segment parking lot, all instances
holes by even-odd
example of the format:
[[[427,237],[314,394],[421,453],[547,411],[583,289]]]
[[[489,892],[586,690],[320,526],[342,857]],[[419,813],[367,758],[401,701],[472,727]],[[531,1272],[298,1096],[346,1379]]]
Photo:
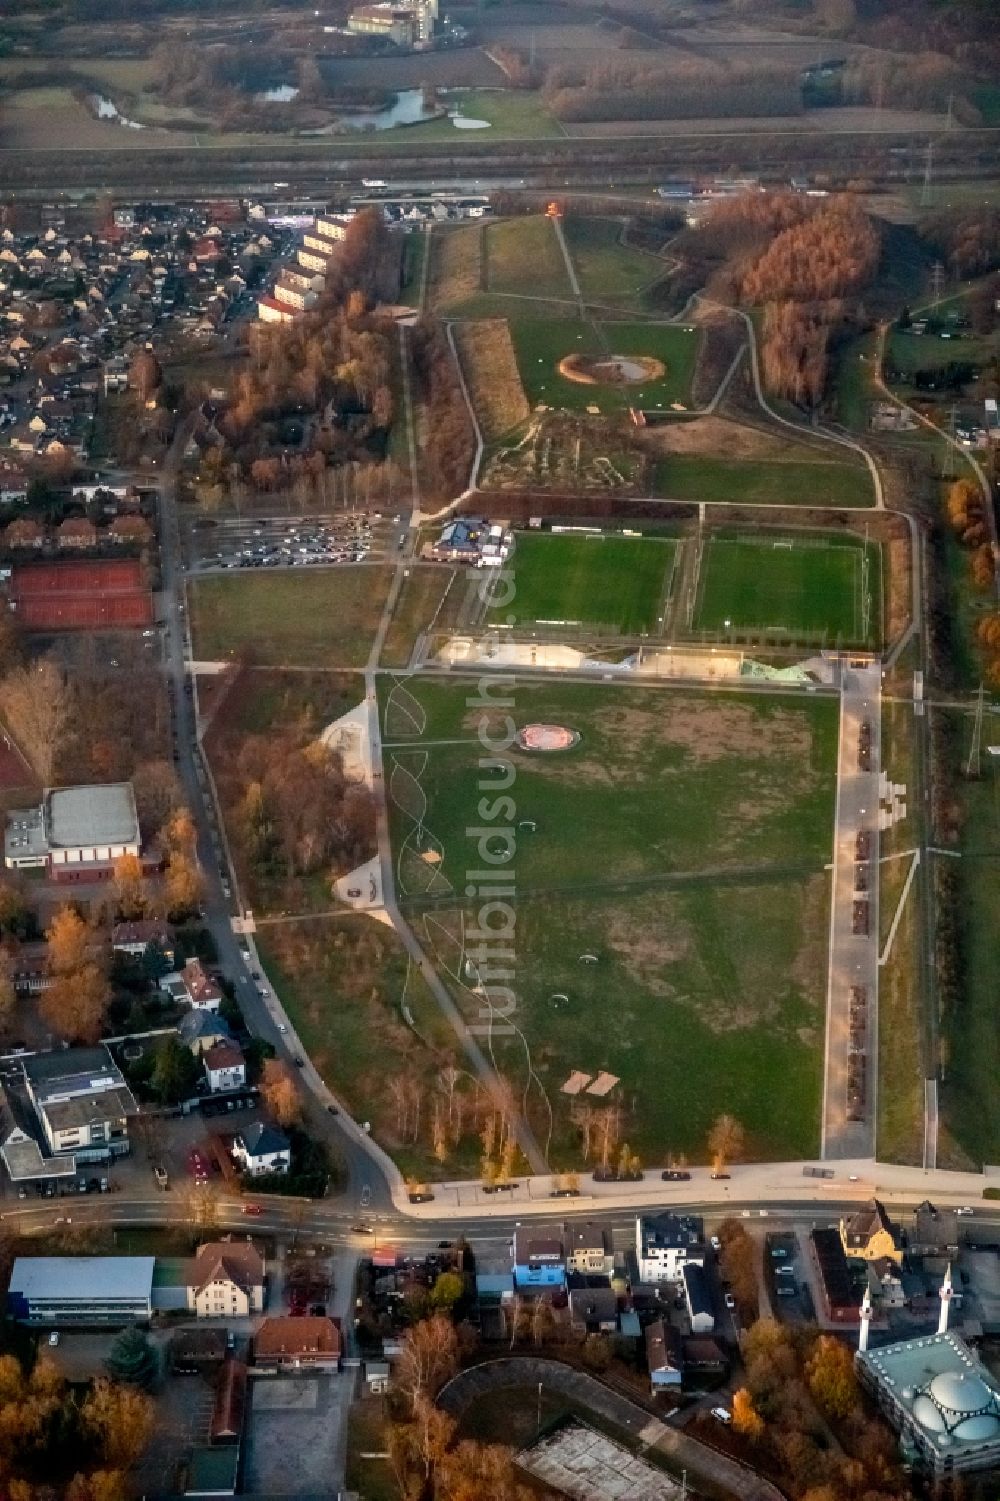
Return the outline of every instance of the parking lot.
[[[305,566],[378,561],[385,556],[396,520],[375,510],[320,517],[246,517],[218,520],[202,517],[188,528],[186,553],[190,570],[199,572],[219,570]]]

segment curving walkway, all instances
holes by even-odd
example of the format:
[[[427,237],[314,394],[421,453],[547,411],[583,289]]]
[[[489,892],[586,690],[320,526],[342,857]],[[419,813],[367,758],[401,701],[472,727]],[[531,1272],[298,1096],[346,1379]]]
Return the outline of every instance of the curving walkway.
[[[785,1501],[779,1489],[735,1459],[666,1424],[630,1398],[591,1376],[551,1359],[532,1356],[512,1356],[482,1363],[463,1371],[447,1383],[438,1397],[438,1405],[457,1418],[473,1398],[512,1387],[544,1387],[555,1391],[618,1428],[675,1469],[684,1471],[741,1501]]]

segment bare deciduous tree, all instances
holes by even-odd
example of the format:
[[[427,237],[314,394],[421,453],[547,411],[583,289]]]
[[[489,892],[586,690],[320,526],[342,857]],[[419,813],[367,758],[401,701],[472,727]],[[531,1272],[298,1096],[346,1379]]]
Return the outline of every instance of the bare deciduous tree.
[[[12,671],[0,683],[0,712],[43,786],[50,786],[55,782],[59,756],[64,747],[71,726],[73,706],[72,691],[65,675],[56,662],[48,657]]]

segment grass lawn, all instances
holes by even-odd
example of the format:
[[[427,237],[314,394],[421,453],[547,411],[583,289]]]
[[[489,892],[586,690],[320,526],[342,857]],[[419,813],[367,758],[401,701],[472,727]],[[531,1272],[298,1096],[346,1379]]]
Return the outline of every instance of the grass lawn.
[[[959,783],[965,821],[961,846],[963,859],[957,863],[958,900],[963,948],[962,1001],[959,1009],[946,1012],[943,1027],[947,1058],[942,1096],[942,1119],[949,1132],[976,1166],[1000,1161],[1000,1100],[996,1091],[1000,1071],[1000,1030],[997,1026],[996,957],[1000,949],[1000,778],[995,757],[983,756],[983,779]],[[971,725],[966,717],[948,716],[954,733],[956,758],[968,754]],[[1000,742],[1000,723],[996,716],[989,716],[984,727],[983,744]]]
[[[530,1049],[532,1066],[554,1109],[553,1161],[562,1167],[581,1165],[573,1102],[560,1088],[575,1068],[593,1077],[604,1069],[622,1081],[607,1100],[622,1107],[622,1136],[647,1164],[659,1163],[675,1152],[705,1161],[708,1127],[723,1110],[733,1113],[747,1129],[749,1159],[795,1160],[817,1150],[821,1092],[829,879],[820,871],[804,879],[718,884],[712,881],[682,890],[648,890],[624,896],[522,898],[517,904],[514,938],[517,1009],[513,1016]],[[495,1039],[506,1072],[519,1094],[525,1069],[523,1041]],[[544,1140],[548,1114],[536,1090],[532,1092],[531,1119]],[[576,1104],[601,1109],[600,1100],[582,1094]],[[597,964],[579,962],[583,953],[597,955]],[[465,994],[470,1017],[479,1002]]]
[[[670,499],[730,503],[824,505],[849,508],[868,507],[874,503],[869,471],[862,465],[835,461],[785,460],[774,461],[728,460],[706,455],[672,454],[657,461],[655,469],[655,492]]]
[[[605,304],[641,305],[643,292],[666,273],[667,266],[658,256],[621,244],[623,222],[617,219],[567,217],[562,224],[582,295],[586,301]]]
[[[487,271],[486,287],[488,291],[570,298],[572,294],[564,259],[552,221],[542,215],[501,220],[487,225],[485,235],[485,251]]]
[[[401,588],[384,642],[380,661],[383,667],[405,667],[409,661],[419,632],[433,626],[442,628],[455,623],[455,617],[465,595],[466,574],[462,571],[437,565],[421,566],[414,565]]]
[[[813,539],[767,538],[712,536],[704,545],[693,630],[709,633],[779,631],[791,636],[859,644],[876,644],[880,638],[881,605],[880,554],[877,545],[868,544],[868,622],[864,617],[863,592],[864,543],[838,538],[835,543],[817,545]]]
[[[565,621],[599,625],[632,634],[655,630],[676,549],[673,540],[614,536],[560,536],[523,532],[518,534],[514,556],[514,599],[489,613],[490,622],[524,625],[546,620]]]
[[[966,330],[963,337],[946,339],[929,333],[921,336],[893,329],[889,337],[886,352],[886,368],[900,373],[900,384],[909,385],[913,372],[919,369],[940,369],[952,363],[981,365],[997,354],[998,342],[994,337],[977,337]]]
[[[430,309],[439,310],[477,296],[481,291],[483,228],[481,223],[467,223],[461,225],[445,227],[436,226],[430,233],[429,244],[425,253],[431,257],[428,272],[427,301]]]
[[[346,1470],[347,1488],[370,1501],[398,1501],[399,1489],[389,1458],[370,1457],[387,1454],[389,1419],[386,1401],[382,1396],[363,1396],[351,1404],[348,1414]]]
[[[403,266],[403,276],[400,292],[401,301],[416,306],[420,297],[425,259],[427,254],[428,234],[421,230],[408,234],[404,241]]]
[[[422,1177],[475,1173],[479,1148],[474,1118],[466,1115],[467,1132],[442,1162],[435,1162],[429,1142],[430,1111],[422,1108],[431,1098],[441,1069],[462,1063],[454,1034],[420,980],[411,978],[405,952],[394,930],[360,914],[341,917],[258,924],[256,941],[261,960],[313,1064],[357,1120],[370,1120],[373,1134],[406,1173]],[[402,1080],[407,1082],[407,1125],[401,1128],[399,1106],[390,1084]],[[406,1024],[405,1011],[413,1018],[413,1026]]]
[[[668,410],[673,403],[688,403],[699,336],[697,329],[676,325],[656,324],[602,323],[600,336],[592,324],[569,320],[537,320],[518,317],[511,320],[511,331],[528,402],[583,411],[592,405],[604,412],[621,412],[631,406]],[[660,359],[666,367],[662,378],[635,385],[588,385],[568,380],[558,373],[559,362],[570,353],[600,355],[609,352],[621,355],[647,355]]]
[[[539,721],[568,725],[581,735],[576,747],[556,755],[508,752],[516,773],[514,813],[503,820],[536,827],[516,830],[518,892],[592,890],[698,877],[711,870],[727,877],[747,868],[796,873],[819,870],[830,857],[838,715],[835,701],[588,684],[515,682],[495,689],[504,704],[490,711],[477,706],[475,683],[428,684],[413,678],[405,684],[412,714],[400,715],[398,698],[385,709],[388,748],[385,765],[401,898],[412,900],[464,888],[466,869],[488,857],[479,853],[480,806],[499,777],[496,769],[480,770],[480,731],[501,736],[508,712],[517,726]]]
[[[348,566],[326,569],[290,569],[266,573],[250,572],[200,578],[191,582],[189,592],[195,656],[205,661],[244,656],[266,665],[360,667],[365,664],[388,590],[392,570],[381,566]]]
[[[464,118],[489,121],[490,130],[459,128],[449,119],[438,119],[407,127],[394,133],[398,138],[401,133],[407,141],[446,140],[458,145],[465,137],[478,140],[513,139],[535,139],[549,137],[560,137],[565,134],[557,122],[543,107],[540,95],[532,91],[497,89],[450,89],[442,94],[442,100],[448,108],[459,112]]]

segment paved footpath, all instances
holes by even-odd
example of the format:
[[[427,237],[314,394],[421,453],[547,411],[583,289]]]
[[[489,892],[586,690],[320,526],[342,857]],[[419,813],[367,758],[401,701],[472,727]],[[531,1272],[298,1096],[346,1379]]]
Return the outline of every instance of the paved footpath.
[[[874,1156],[877,1097],[878,875],[878,807],[880,752],[881,678],[880,664],[853,666],[845,658],[842,679],[828,979],[826,1042],[821,1156],[825,1159],[865,1158]],[[850,1005],[852,988],[862,987],[867,998],[863,1061],[859,1064],[864,1081],[863,1119],[855,1121],[848,1119],[849,1067],[851,1050]],[[870,842],[868,862],[857,861],[857,835],[861,830],[869,830]],[[860,766],[859,749],[863,725],[870,726],[870,754],[864,769]],[[855,910],[859,900],[868,902],[867,931],[855,932]]]

